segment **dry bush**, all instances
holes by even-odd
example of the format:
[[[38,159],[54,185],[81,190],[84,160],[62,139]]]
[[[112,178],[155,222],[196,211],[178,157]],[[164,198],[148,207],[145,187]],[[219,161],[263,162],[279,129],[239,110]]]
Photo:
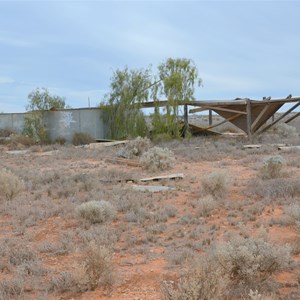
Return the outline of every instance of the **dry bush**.
[[[17,134],[16,133],[15,129],[11,128],[2,128],[4,129],[0,129],[0,137],[9,137],[13,134]]]
[[[291,257],[290,253],[291,249],[287,246],[276,246],[264,241],[260,239],[249,238],[245,239],[241,238],[236,238],[231,241],[220,245],[216,248],[215,257],[225,274],[229,276],[234,284],[254,286],[258,284],[262,284],[274,273],[288,267]]]
[[[140,160],[142,167],[151,171],[164,170],[170,169],[174,166],[175,162],[175,157],[173,152],[167,148],[162,148],[158,147],[154,146],[156,147],[151,148],[143,154]]]
[[[87,283],[90,289],[94,289],[97,287],[101,287],[110,288],[113,283],[113,272],[112,251],[104,245],[99,245],[92,241],[87,247],[84,252],[81,258],[87,279]]]
[[[79,292],[85,283],[83,278],[80,278],[80,274],[75,275],[71,273],[66,271],[62,271],[62,272],[56,275],[51,277],[48,287],[48,291],[53,292],[57,292],[62,293],[70,291],[75,292]]]
[[[272,131],[277,134],[281,137],[289,138],[292,137],[296,137],[298,136],[297,129],[294,127],[285,123],[280,123],[272,127],[271,129]]]
[[[212,212],[216,209],[218,205],[216,201],[213,197],[212,195],[208,195],[204,197],[199,199],[193,203],[196,209],[196,215],[202,217],[206,217],[212,214]]]
[[[29,147],[35,145],[36,143],[33,139],[27,136],[23,135],[11,135],[10,138],[9,148],[12,150],[15,149],[17,150],[24,149],[24,147]]]
[[[72,139],[72,144],[76,146],[81,145],[89,144],[95,141],[88,133],[81,132],[77,132],[73,134]]]
[[[25,284],[23,278],[17,277],[16,277],[9,280],[10,279],[2,279],[0,282],[0,300],[18,299],[22,299],[23,294],[24,296],[24,292]]]
[[[219,269],[216,265],[213,260],[202,258],[196,257],[198,258],[193,260],[188,271],[177,281],[164,281],[161,287],[164,297],[169,300],[197,300],[201,299],[206,300],[221,299],[225,299],[224,296],[226,284],[226,277],[221,275]]]
[[[9,255],[9,262],[14,265],[18,266],[25,263],[37,261],[36,252],[23,245],[16,245],[15,247],[11,248],[8,255]]]
[[[137,137],[136,139],[132,140],[129,141],[123,148],[119,150],[117,154],[118,156],[130,159],[134,157],[140,157],[143,153],[149,149],[151,145],[151,141],[147,138]]]
[[[211,195],[216,198],[219,198],[223,196],[227,193],[229,181],[225,172],[221,171],[215,171],[208,174],[207,174],[201,178],[202,188],[205,194],[210,195]]]
[[[300,228],[300,204],[296,203],[293,203],[288,206],[287,205],[284,209],[285,214],[290,218],[292,222]]]
[[[8,170],[4,169],[0,170],[0,196],[5,198],[7,200],[11,200],[20,192],[24,189],[24,185],[23,181],[18,178],[20,177],[18,177]]]
[[[258,179],[253,179],[249,181],[246,191],[245,189],[245,194],[251,196],[253,194],[269,200],[275,200],[278,202],[282,199],[286,200],[300,196],[300,179],[294,179],[279,178],[275,179],[271,179],[267,181],[263,181]]]
[[[90,201],[77,206],[76,211],[77,215],[93,224],[96,223],[102,223],[111,220],[115,217],[116,213],[115,209],[112,204],[111,205],[108,201],[102,200],[100,201]]]
[[[275,156],[274,156],[264,159],[263,164],[264,164],[260,171],[260,174],[261,178],[266,179],[272,179],[280,177],[282,173],[282,169],[284,164],[284,160],[282,156],[278,155],[277,155]]]

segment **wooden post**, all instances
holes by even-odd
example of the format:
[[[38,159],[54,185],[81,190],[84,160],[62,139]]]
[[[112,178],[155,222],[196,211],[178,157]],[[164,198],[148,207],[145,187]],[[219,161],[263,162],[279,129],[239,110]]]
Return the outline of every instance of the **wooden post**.
[[[272,118],[272,124],[275,120],[275,117],[273,113]]]
[[[209,113],[209,126],[213,125],[212,124],[212,111],[210,108]]]
[[[251,101],[249,100],[248,99],[246,104],[247,120],[247,132],[248,138],[251,142],[252,140],[252,132],[251,125],[252,121],[251,114]]]
[[[188,125],[189,127],[188,120],[188,106],[186,103],[184,106],[184,126],[183,133],[183,137],[186,137],[188,130]]]

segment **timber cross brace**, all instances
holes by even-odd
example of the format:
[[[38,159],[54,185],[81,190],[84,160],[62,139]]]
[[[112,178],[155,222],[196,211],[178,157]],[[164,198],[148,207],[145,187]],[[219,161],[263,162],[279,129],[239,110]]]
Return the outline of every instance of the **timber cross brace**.
[[[179,104],[185,106],[184,115],[185,129],[188,125],[188,114],[187,105],[197,107],[189,110],[189,113],[194,113],[209,110],[209,127],[200,127],[194,126],[197,132],[207,131],[227,122],[231,123],[245,132],[251,141],[253,135],[261,133],[265,131],[277,123],[297,108],[300,104],[300,97],[293,97],[290,95],[284,99],[271,99],[271,97],[263,98],[263,100],[253,100],[246,98],[237,98],[234,100],[226,100],[220,101],[216,100],[206,101],[184,101]],[[262,127],[282,106],[287,103],[295,103],[294,105],[275,120],[273,119],[269,125]],[[148,107],[163,106],[167,105],[169,101],[159,101],[155,102],[147,102],[142,104],[144,108]],[[212,122],[211,111],[213,111],[225,119],[226,120],[213,125]],[[296,113],[284,122],[287,124],[300,115],[300,111]]]

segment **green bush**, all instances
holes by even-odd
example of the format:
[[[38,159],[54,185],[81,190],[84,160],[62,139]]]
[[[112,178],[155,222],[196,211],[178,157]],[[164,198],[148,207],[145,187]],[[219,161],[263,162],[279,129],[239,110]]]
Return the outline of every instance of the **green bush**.
[[[78,216],[88,221],[93,224],[96,223],[102,223],[106,221],[110,220],[114,218],[116,213],[115,209],[109,202],[102,200],[100,201],[91,201],[84,203],[80,205],[76,208],[76,212]]]
[[[175,157],[173,152],[167,148],[163,148],[154,146],[156,147],[151,148],[143,154],[140,160],[142,167],[149,170],[154,171],[161,170],[165,170],[169,169],[173,167],[175,163]]]
[[[72,140],[72,144],[76,146],[81,145],[83,145],[91,143],[95,141],[88,133],[81,132],[77,132],[73,134]]]

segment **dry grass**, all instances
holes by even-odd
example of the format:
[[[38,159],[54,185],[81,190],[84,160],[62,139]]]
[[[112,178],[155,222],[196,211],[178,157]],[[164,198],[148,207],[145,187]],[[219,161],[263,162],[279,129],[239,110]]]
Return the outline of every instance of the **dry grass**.
[[[0,196],[5,199],[7,200],[11,200],[19,193],[25,188],[23,181],[17,176],[8,170],[2,169],[0,172]]]
[[[282,172],[274,178],[260,178],[258,164],[266,155],[275,156],[278,149],[266,145],[262,150],[254,151],[242,150],[242,145],[248,141],[211,137],[197,137],[189,140],[164,142],[159,145],[176,154],[177,164],[171,163],[174,171],[185,173],[184,179],[162,181],[148,185],[162,184],[176,189],[163,193],[141,193],[132,189],[132,182],[147,176],[148,169],[110,163],[106,157],[116,157],[119,147],[100,149],[76,148],[70,145],[62,146],[56,145],[42,146],[25,155],[14,156],[1,150],[1,170],[7,170],[24,183],[24,191],[13,195],[10,201],[0,201],[0,220],[2,228],[0,235],[0,270],[1,274],[0,299],[30,299],[34,296],[38,299],[101,297],[103,292],[112,291],[115,299],[164,299],[206,299],[244,299],[270,299],[264,295],[277,294],[282,297],[280,288],[286,283],[276,285],[277,275],[295,277],[300,268],[294,263],[298,260],[299,247],[295,241],[292,248],[293,269],[285,268],[289,250],[279,245],[285,244],[287,237],[298,235],[298,218],[296,205],[300,199],[298,153],[283,153],[282,158],[288,163],[283,167],[289,176]],[[227,242],[222,245],[226,257],[218,258],[226,268],[208,256],[225,239],[232,248],[241,250],[230,253]],[[297,294],[296,278],[286,289],[287,298]],[[237,235],[243,236],[253,246],[233,243],[232,238]],[[156,288],[163,277],[167,280],[163,295]],[[90,210],[85,207],[92,199],[102,199]],[[253,255],[256,243],[263,261]],[[269,236],[279,241],[276,245],[265,242]],[[257,241],[257,236],[264,236],[264,243]],[[267,268],[263,262],[269,262],[275,266]],[[271,281],[268,287],[260,283]],[[237,263],[245,259],[242,267]],[[254,292],[250,297],[250,287]]]

